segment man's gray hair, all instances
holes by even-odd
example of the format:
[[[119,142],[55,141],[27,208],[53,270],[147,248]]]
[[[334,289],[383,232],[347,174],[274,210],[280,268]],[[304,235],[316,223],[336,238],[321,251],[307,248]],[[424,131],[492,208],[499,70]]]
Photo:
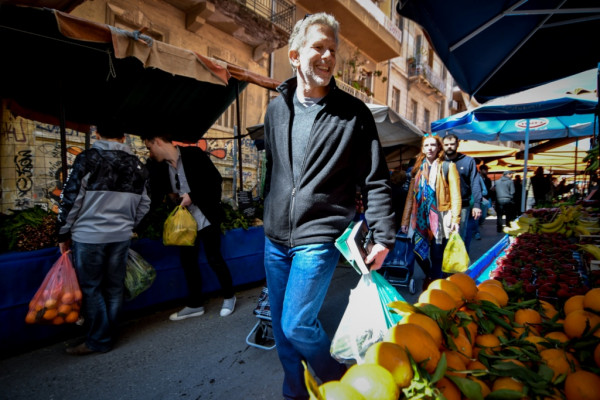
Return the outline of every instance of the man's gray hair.
[[[333,30],[336,44],[336,47],[339,43],[339,24],[335,17],[329,14],[322,12],[318,13],[305,16],[302,20],[300,20],[296,23],[289,39],[288,46],[289,46],[288,51],[294,50],[297,51],[306,44],[307,32],[309,27],[316,24],[320,24],[328,27]],[[295,71],[295,68],[292,64],[292,67]]]

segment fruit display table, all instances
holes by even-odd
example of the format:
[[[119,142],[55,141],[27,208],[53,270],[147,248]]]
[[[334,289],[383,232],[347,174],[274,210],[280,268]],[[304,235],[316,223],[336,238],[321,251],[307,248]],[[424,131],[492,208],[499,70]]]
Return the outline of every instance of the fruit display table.
[[[27,325],[24,320],[30,301],[42,282],[46,274],[60,255],[58,248],[50,248],[28,252],[15,252],[0,254],[0,354],[28,344],[72,334],[80,331],[73,325],[50,326],[40,325]],[[133,242],[131,247],[145,258],[157,271],[156,279],[151,287],[134,299],[125,303],[124,311],[132,311],[173,300],[184,298],[187,294],[187,288],[182,267],[179,262],[178,251],[176,247],[163,246],[160,240],[139,239]],[[263,259],[264,253],[264,234],[262,226],[247,229],[232,229],[222,236],[222,252],[231,272],[234,286],[238,286],[261,281],[265,279]],[[203,249],[201,248],[199,262],[203,279],[203,291],[207,293],[214,292],[219,289],[218,281],[207,263]]]

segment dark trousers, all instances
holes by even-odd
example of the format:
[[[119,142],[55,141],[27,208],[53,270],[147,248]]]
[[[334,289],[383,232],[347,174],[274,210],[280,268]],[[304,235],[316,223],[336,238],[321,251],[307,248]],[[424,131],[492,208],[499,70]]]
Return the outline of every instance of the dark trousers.
[[[234,296],[233,284],[231,274],[221,252],[221,241],[220,230],[211,224],[210,226],[199,231],[194,246],[180,246],[180,256],[181,262],[185,275],[188,288],[188,295],[187,306],[193,308],[202,306],[206,299],[202,291],[202,277],[198,259],[200,242],[202,242],[206,256],[209,265],[216,275],[221,287],[221,293],[224,298],[230,298]]]
[[[418,255],[415,258],[419,266],[422,270],[427,278],[431,281],[438,279],[443,278],[444,275],[442,271],[443,254],[447,243],[447,239],[443,239],[442,243],[437,244],[435,238],[430,241],[430,247],[429,258],[422,260]]]
[[[496,201],[497,223],[497,231],[502,231],[502,225],[503,227],[502,219],[504,215],[506,220],[505,226],[510,226],[510,222],[515,218],[514,208],[514,204],[510,201]]]

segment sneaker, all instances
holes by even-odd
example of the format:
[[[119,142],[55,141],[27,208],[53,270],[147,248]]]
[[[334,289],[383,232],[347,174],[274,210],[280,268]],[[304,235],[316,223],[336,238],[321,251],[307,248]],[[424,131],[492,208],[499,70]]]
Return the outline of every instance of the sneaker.
[[[188,318],[195,317],[203,315],[205,311],[203,306],[199,307],[193,308],[188,307],[184,307],[183,309],[176,313],[171,314],[169,318],[172,321],[176,321],[183,320]]]
[[[234,295],[232,298],[226,299],[224,300],[223,305],[220,311],[220,316],[223,317],[230,315],[234,310],[236,302],[236,298]]]

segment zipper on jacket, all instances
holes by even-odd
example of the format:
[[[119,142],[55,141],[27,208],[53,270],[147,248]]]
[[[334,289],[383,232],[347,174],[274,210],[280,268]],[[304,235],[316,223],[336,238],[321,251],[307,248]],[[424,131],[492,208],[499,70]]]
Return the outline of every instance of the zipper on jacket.
[[[289,237],[290,247],[294,247],[293,234],[293,219],[292,217],[295,204],[296,187],[294,186],[292,189],[291,198],[292,196],[291,201],[289,213]]]

